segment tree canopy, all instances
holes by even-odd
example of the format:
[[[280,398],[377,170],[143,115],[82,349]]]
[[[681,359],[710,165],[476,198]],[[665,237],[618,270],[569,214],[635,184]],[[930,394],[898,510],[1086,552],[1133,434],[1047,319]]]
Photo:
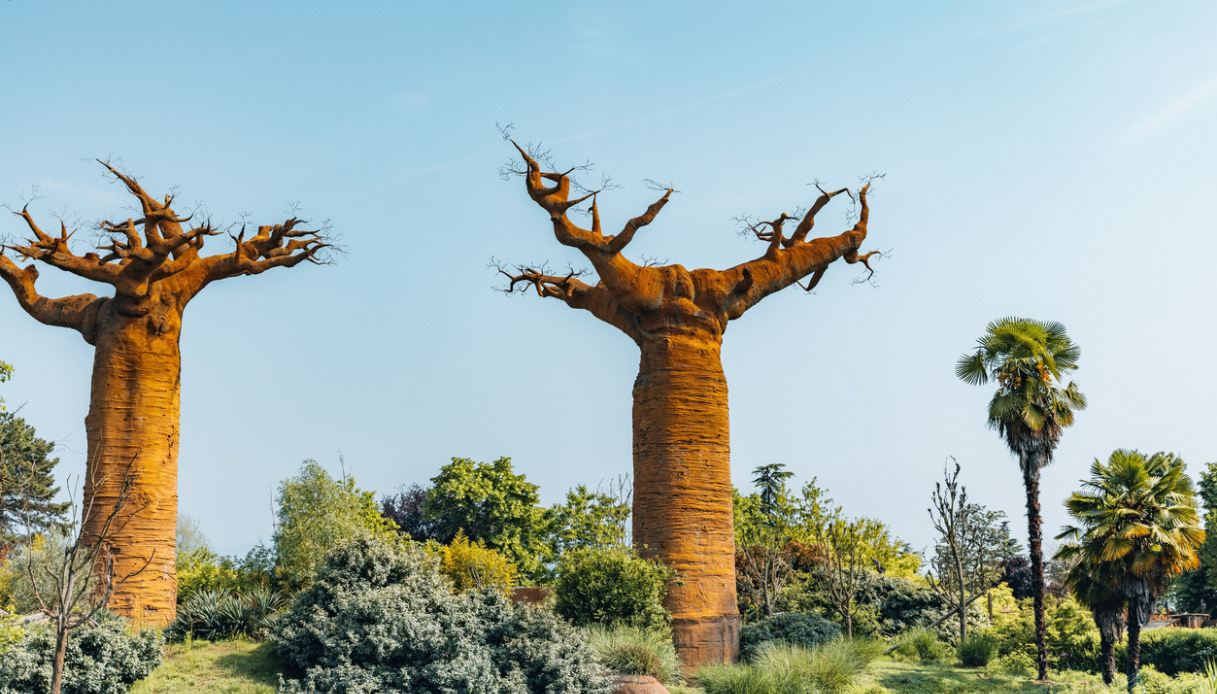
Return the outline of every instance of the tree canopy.
[[[37,437],[34,428],[12,412],[0,411],[0,557],[23,538],[28,530],[39,533],[63,529],[68,502],[57,503],[53,500],[60,490],[55,484],[52,472],[59,460],[50,457],[55,447],[53,443]]]

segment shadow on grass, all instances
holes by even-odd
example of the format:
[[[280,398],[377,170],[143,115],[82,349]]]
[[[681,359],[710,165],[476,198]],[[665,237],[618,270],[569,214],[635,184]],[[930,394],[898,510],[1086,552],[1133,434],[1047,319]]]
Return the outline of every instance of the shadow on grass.
[[[214,666],[232,677],[277,688],[279,683],[279,676],[282,672],[284,677],[291,678],[298,675],[279,661],[275,654],[274,644],[265,641],[252,649],[242,652],[231,652],[215,657]]]
[[[1046,692],[1049,688],[1026,681],[1008,681],[1000,682],[989,679],[976,669],[960,668],[942,665],[927,671],[900,671],[875,674],[875,681],[885,688],[897,692],[916,694],[961,694],[965,693],[994,691],[999,689],[1003,692]]]

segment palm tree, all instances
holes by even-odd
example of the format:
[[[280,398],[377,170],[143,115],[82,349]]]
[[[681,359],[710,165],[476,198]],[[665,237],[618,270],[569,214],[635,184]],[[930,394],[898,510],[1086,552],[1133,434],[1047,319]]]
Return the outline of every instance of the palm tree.
[[[1123,639],[1125,603],[1115,589],[1116,578],[1104,570],[1105,566],[1094,566],[1080,561],[1070,569],[1065,580],[1078,602],[1091,610],[1094,622],[1099,631],[1103,682],[1109,686],[1113,683],[1115,672],[1115,645]]]
[[[959,358],[955,375],[970,385],[985,385],[992,376],[1000,385],[988,406],[988,424],[1002,435],[1012,453],[1018,457],[1026,492],[1030,560],[1034,583],[1034,605],[1039,679],[1047,678],[1046,627],[1044,608],[1044,581],[1039,490],[1040,470],[1051,462],[1063,428],[1073,424],[1074,412],[1085,408],[1086,399],[1073,382],[1063,388],[1058,386],[1064,376],[1076,369],[1081,350],[1069,339],[1061,323],[1009,317],[990,323],[975,352]]]
[[[1057,556],[1066,559],[1077,559],[1095,577],[1103,580],[1128,608],[1128,686],[1131,693],[1136,686],[1139,667],[1139,639],[1141,627],[1147,622],[1157,600],[1167,588],[1170,579],[1199,566],[1198,549],[1206,539],[1196,507],[1195,489],[1190,478],[1185,474],[1183,461],[1172,454],[1156,453],[1148,458],[1137,451],[1120,449],[1112,453],[1106,465],[1096,459],[1090,469],[1090,479],[1082,481],[1086,491],[1074,493],[1065,503],[1069,513],[1081,525],[1065,527],[1058,538],[1072,540],[1058,551]]]

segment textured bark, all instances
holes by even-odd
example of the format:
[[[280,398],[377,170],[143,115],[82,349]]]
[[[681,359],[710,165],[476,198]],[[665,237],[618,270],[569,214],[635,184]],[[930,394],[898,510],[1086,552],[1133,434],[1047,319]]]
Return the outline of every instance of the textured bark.
[[[61,629],[57,631],[56,644],[52,673],[52,678],[50,690],[50,694],[60,694],[62,685],[63,674],[67,643],[67,631]]]
[[[162,625],[173,619],[176,603],[175,546],[180,395],[180,314],[169,297],[164,297],[169,303],[149,317],[127,318],[110,309],[102,313],[96,344],[89,413],[86,418],[89,458],[85,503],[103,511],[114,507],[121,493],[129,465],[132,469],[130,499],[105,539],[114,550],[114,572],[118,577],[140,572],[115,587],[110,600],[110,608],[142,625]],[[96,511],[87,517],[84,532],[86,540],[98,538],[107,513]]]
[[[674,639],[683,661],[690,667],[713,662],[732,662],[738,655],[739,616],[736,602],[727,387],[719,358],[720,344],[713,336],[696,335],[666,337],[643,341],[640,369],[634,388],[634,538],[643,555],[658,558],[678,572],[678,581],[669,587],[665,605],[672,614]]]
[[[1128,662],[1127,681],[1128,691],[1132,694],[1138,684],[1140,657],[1140,644],[1141,620],[1134,614],[1134,610],[1130,609],[1127,631],[1128,635]]]
[[[1027,512],[1030,562],[1034,580],[1033,604],[1037,651],[1037,665],[1038,679],[1043,680],[1047,679],[1046,626],[1044,599],[1045,587],[1043,577],[1042,534],[1039,498],[1039,488],[1040,466],[1037,461],[1025,461],[1023,465]]]
[[[1100,640],[1102,676],[1105,685],[1109,686],[1114,682],[1115,664],[1115,649],[1113,641],[1105,634],[1101,633]]]
[[[9,285],[22,308],[41,323],[75,329],[95,350],[89,413],[86,418],[88,459],[84,489],[82,538],[97,548],[109,548],[95,556],[114,563],[103,568],[115,578],[105,588],[110,608],[141,626],[164,626],[174,618],[176,598],[175,547],[180,381],[179,340],[182,314],[189,301],[213,281],[319,260],[318,253],[331,246],[321,231],[300,229],[298,218],[259,228],[249,239],[242,228],[231,252],[208,256],[199,255],[206,238],[221,233],[205,221],[189,229],[171,207],[173,196],[155,200],[132,178],[103,163],[139,202],[143,218],[101,223],[98,230],[110,243],[80,257],[69,248],[73,233],[62,226],[58,237],[44,232],[25,208],[19,212],[31,235],[25,243],[0,247],[0,277]],[[4,254],[6,250],[113,288],[112,298],[85,294],[55,299],[40,296],[35,287],[39,274],[35,265],[20,267]]]
[[[604,235],[594,193],[572,201],[570,173],[545,172],[527,151],[517,146],[526,166],[512,171],[524,177],[529,196],[548,213],[557,242],[580,251],[599,275],[596,285],[585,284],[575,270],[561,275],[519,265],[514,273],[500,267],[510,282],[506,292],[532,288],[542,297],[558,298],[571,307],[585,310],[628,335],[641,349],[640,371],[634,386],[634,542],[643,555],[657,557],[679,573],[667,596],[677,651],[690,671],[704,664],[730,662],[737,658],[739,618],[736,597],[735,556],[730,475],[727,387],[720,360],[721,341],[728,323],[770,294],[809,277],[805,290],[816,286],[830,264],[839,259],[868,267],[873,253],[857,252],[868,231],[867,185],[858,192],[859,218],[853,228],[836,236],[808,239],[816,213],[841,191],[822,192],[790,236],[784,235],[785,213],[775,221],[749,225],[749,230],[768,245],[762,257],[726,270],[698,269],[690,271],[679,265],[636,265],[621,254],[640,228],[650,224],[669,201],[671,188],[642,214],[629,220],[617,235]],[[570,208],[590,198],[591,229],[578,227],[566,215]]]

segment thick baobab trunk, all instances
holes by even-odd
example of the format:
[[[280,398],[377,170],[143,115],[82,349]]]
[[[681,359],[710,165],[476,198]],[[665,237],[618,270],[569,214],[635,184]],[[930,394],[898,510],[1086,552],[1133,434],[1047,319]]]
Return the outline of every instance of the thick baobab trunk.
[[[1037,650],[1037,673],[1040,680],[1047,680],[1046,627],[1044,596],[1045,589],[1042,550],[1042,535],[1039,496],[1039,474],[1040,466],[1037,461],[1023,461],[1028,524],[1028,546],[1033,577],[1033,594],[1034,616]]]
[[[124,484],[130,484],[125,501],[111,525],[105,541],[114,552],[113,575],[116,584],[108,607],[141,626],[164,626],[174,618],[176,601],[175,544],[177,509],[177,457],[179,432],[180,358],[176,317],[167,311],[160,316],[125,318],[112,311],[101,323],[96,344],[89,413],[86,418],[89,454],[84,503],[86,538],[97,536],[122,496]]]
[[[735,586],[735,556],[729,452],[728,393],[720,358],[720,337],[708,335],[673,335],[642,340],[640,371],[633,390],[634,472],[634,541],[644,556],[658,558],[679,574],[669,589],[666,604],[672,615],[675,645],[686,667],[693,669],[705,664],[733,662],[737,657],[739,620]]]

